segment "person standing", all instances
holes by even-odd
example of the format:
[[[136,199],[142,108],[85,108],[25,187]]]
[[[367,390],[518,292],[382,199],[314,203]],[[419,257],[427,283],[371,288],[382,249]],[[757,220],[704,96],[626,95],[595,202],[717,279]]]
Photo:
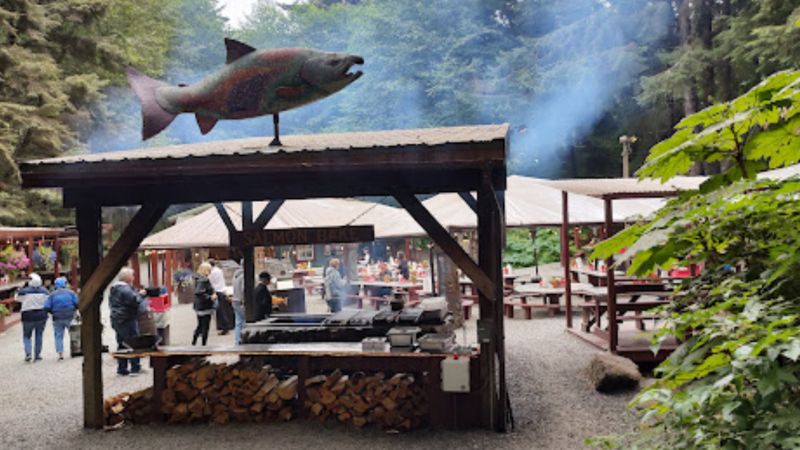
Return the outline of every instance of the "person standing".
[[[234,273],[233,288],[232,307],[234,312],[235,321],[234,328],[234,345],[239,345],[241,342],[241,334],[245,321],[244,298],[244,268],[240,265]]]
[[[15,300],[21,304],[21,318],[23,326],[23,343],[26,362],[41,360],[42,338],[47,319],[47,312],[43,309],[49,292],[42,285],[41,277],[35,273],[30,273],[27,286],[19,290],[16,295]],[[32,356],[32,336],[36,338]]]
[[[119,271],[116,283],[111,286],[109,297],[109,305],[111,312],[111,323],[116,335],[118,350],[122,350],[125,340],[139,335],[138,317],[141,305],[145,300],[141,292],[137,292],[133,287],[134,273],[133,269],[126,267]],[[117,374],[121,376],[134,375],[141,373],[140,358],[118,358]]]
[[[259,275],[259,284],[256,286],[254,294],[255,316],[255,321],[260,321],[270,316],[272,312],[272,297],[269,289],[269,285],[271,282],[271,276],[267,271],[262,271]]]
[[[210,323],[215,307],[215,302],[217,295],[208,278],[212,270],[212,266],[207,262],[200,265],[194,278],[194,302],[193,307],[197,317],[197,326],[194,332],[192,345],[196,345],[198,338],[201,338],[202,346],[207,344]]]
[[[329,263],[329,267],[326,269],[324,281],[325,287],[325,298],[331,312],[334,313],[341,311],[342,307],[342,300],[346,295],[346,291],[347,283],[346,279],[342,277],[339,271],[340,262],[338,258],[332,258]]]
[[[399,273],[403,278],[406,282],[410,278],[409,267],[408,261],[407,261],[403,252],[398,252],[397,257],[397,268]]]
[[[59,361],[64,359],[63,354],[63,344],[64,332],[68,329],[75,317],[76,311],[78,307],[78,297],[72,290],[67,287],[67,279],[64,277],[59,277],[54,281],[55,290],[48,296],[44,306],[45,310],[52,315],[52,319],[54,331],[55,346]]]
[[[230,301],[225,294],[226,285],[223,271],[215,260],[209,260],[209,264],[213,267],[208,278],[217,296],[216,323],[216,327],[219,335],[224,335],[234,328],[234,312]]]

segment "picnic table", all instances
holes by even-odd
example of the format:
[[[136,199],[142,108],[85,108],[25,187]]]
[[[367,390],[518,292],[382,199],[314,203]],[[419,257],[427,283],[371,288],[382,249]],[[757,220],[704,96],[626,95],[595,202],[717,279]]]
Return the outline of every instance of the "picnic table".
[[[552,317],[556,312],[560,311],[560,299],[564,294],[564,288],[556,287],[542,286],[538,284],[524,284],[515,287],[512,293],[504,299],[504,304],[507,317],[513,318],[515,306],[522,308],[526,319],[532,319],[532,308],[538,308],[547,309],[548,315]],[[543,301],[540,303],[528,303],[529,297],[539,297]]]
[[[403,293],[406,302],[413,302],[417,301],[419,297],[417,292],[423,289],[423,284],[419,282],[402,281],[391,281],[387,282],[378,280],[373,281],[363,280],[359,280],[352,283],[364,289],[364,298],[370,300],[374,308],[377,309],[388,301],[383,296],[378,295],[381,290],[388,288],[395,292],[399,291]]]
[[[273,367],[291,371],[298,375],[297,411],[304,411],[306,398],[305,389],[305,380],[315,375],[336,370],[379,372],[385,371],[414,373],[424,378],[426,396],[430,405],[430,423],[434,426],[454,428],[476,427],[480,419],[480,372],[478,350],[464,357],[470,358],[470,392],[466,394],[444,393],[441,388],[441,362],[447,355],[426,353],[418,351],[364,352],[360,343],[334,342],[314,342],[309,343],[263,344],[244,344],[236,346],[200,346],[160,347],[155,350],[122,351],[111,354],[115,358],[136,358],[149,357],[153,370],[152,421],[163,422],[165,418],[161,411],[162,394],[166,386],[167,370],[174,365],[183,363],[195,358],[203,358],[213,356],[237,356],[241,359],[258,360]]]
[[[644,330],[644,320],[654,318],[654,316],[645,315],[641,312],[670,302],[659,298],[670,293],[666,290],[646,290],[646,284],[639,289],[618,291],[616,294],[618,301],[616,305],[617,321],[634,320],[638,329]],[[586,332],[591,332],[593,325],[601,329],[601,316],[607,312],[607,289],[604,287],[586,285],[573,289],[573,293],[584,297],[584,302],[581,306],[583,310],[582,319],[582,329]],[[658,298],[651,301],[638,301],[644,296],[652,296]],[[626,316],[626,312],[633,312],[634,316]],[[620,303],[621,299],[628,299]]]
[[[686,279],[686,277],[663,275],[656,277],[638,277],[626,275],[622,272],[616,270],[614,278],[616,283],[631,284],[658,284],[678,282]],[[580,275],[586,276],[590,284],[594,286],[607,286],[607,280],[608,276],[605,271],[594,270],[590,268],[570,268],[573,283],[580,282]]]
[[[460,289],[462,294],[467,294],[467,288],[469,288],[469,295],[477,295],[475,288],[471,279],[463,276],[459,278],[459,283]],[[519,275],[513,274],[504,274],[503,278],[505,288],[513,288],[515,282]]]

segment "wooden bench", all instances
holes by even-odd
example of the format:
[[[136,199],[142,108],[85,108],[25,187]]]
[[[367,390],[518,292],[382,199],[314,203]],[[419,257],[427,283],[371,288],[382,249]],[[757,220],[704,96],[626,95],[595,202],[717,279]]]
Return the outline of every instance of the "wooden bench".
[[[539,309],[546,309],[549,317],[554,317],[556,312],[560,311],[560,304],[554,303],[548,303],[544,297],[540,297],[543,299],[543,303],[531,303],[527,301],[528,297],[536,297],[536,295],[528,294],[515,294],[506,297],[504,301],[504,308],[506,317],[510,318],[514,318],[514,308],[519,307],[523,310],[524,316],[526,320],[532,320],[532,311],[534,308]]]
[[[617,303],[617,321],[638,320],[637,325],[642,330],[644,317],[636,318],[636,315],[632,316],[625,316],[625,312],[636,312],[637,314],[656,307],[668,304],[669,300],[652,300],[654,301],[628,302]],[[596,324],[597,327],[601,327],[600,317],[607,312],[607,306],[605,302],[589,301],[579,306],[582,310],[582,329],[586,332],[590,332],[592,326]]]

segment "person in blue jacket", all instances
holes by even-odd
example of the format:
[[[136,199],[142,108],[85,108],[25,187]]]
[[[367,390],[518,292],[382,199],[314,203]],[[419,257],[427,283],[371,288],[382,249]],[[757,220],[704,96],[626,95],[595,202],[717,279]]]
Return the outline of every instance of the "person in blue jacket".
[[[48,296],[44,306],[45,311],[51,314],[53,323],[56,350],[59,361],[64,359],[63,354],[63,345],[64,331],[67,330],[74,319],[78,305],[78,297],[72,290],[67,287],[67,281],[65,277],[59,277],[54,281],[55,290]]]
[[[47,320],[47,314],[44,309],[44,305],[48,295],[48,291],[43,287],[41,277],[35,273],[30,273],[27,286],[19,290],[16,294],[16,301],[21,303],[21,317],[23,328],[23,342],[26,362],[41,360],[42,336]],[[35,334],[35,340],[34,353],[32,356],[32,338]]]

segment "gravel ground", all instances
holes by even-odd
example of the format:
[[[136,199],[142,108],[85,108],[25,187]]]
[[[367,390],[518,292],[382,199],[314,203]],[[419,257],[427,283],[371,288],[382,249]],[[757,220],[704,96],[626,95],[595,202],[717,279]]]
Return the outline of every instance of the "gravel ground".
[[[42,363],[24,364],[21,340],[21,326],[16,326],[0,336],[0,448],[125,448],[258,448],[267,445],[287,448],[366,449],[401,448],[412,449],[451,448],[568,449],[583,448],[584,439],[590,436],[630,430],[636,423],[624,407],[633,394],[611,396],[594,393],[583,375],[583,371],[595,349],[565,333],[563,316],[552,318],[537,317],[532,321],[517,319],[506,321],[507,368],[509,387],[517,429],[504,435],[483,431],[460,432],[420,431],[404,435],[389,435],[377,430],[357,430],[333,424],[295,422],[285,424],[209,426],[151,426],[131,427],[113,432],[91,431],[82,429],[81,359],[56,362],[51,324],[46,327]],[[115,363],[108,354],[103,356],[104,387],[106,396],[128,390],[135,390],[151,385],[151,372],[136,378],[115,376]],[[196,321],[189,305],[179,305],[172,310],[172,344],[188,344]],[[209,343],[231,343],[232,337],[213,334]],[[319,299],[309,299],[309,310],[320,310],[325,306]],[[114,348],[112,331],[106,326],[103,340]],[[468,325],[468,336],[474,336],[474,318]]]

